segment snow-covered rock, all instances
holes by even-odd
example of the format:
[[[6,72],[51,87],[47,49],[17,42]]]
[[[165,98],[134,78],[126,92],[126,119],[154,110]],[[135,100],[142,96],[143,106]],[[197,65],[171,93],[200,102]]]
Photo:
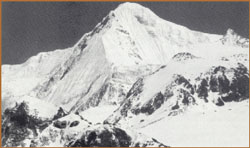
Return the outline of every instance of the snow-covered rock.
[[[235,46],[240,46],[242,47],[249,48],[249,39],[244,38],[236,33],[235,31],[229,28],[226,33],[221,40],[223,44],[227,44]]]

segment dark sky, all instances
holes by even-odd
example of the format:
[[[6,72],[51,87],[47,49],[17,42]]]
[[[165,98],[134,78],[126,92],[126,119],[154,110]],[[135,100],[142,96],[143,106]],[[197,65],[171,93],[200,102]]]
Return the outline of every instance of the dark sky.
[[[2,2],[2,64],[16,64],[24,62],[30,57],[42,51],[48,51],[57,49],[61,49],[73,46],[80,38],[83,34],[92,30],[94,26],[106,16],[110,10],[115,9],[121,2]],[[228,28],[232,28],[239,34],[248,38],[249,18],[249,6],[248,2],[138,2],[141,4],[149,8],[162,18],[175,23],[186,26],[191,29],[204,32],[220,34],[224,34]]]

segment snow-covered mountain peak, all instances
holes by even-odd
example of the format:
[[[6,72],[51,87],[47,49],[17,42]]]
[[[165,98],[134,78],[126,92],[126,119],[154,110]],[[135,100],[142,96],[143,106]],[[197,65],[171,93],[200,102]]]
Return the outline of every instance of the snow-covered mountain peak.
[[[223,44],[236,46],[240,46],[246,48],[250,47],[249,46],[249,39],[245,38],[241,36],[232,29],[230,27],[226,32],[226,33],[221,40]]]
[[[140,16],[143,17],[141,16],[153,17],[158,18],[158,16],[153,12],[149,9],[141,5],[136,3],[126,2],[121,4],[113,11],[118,14],[120,13],[124,15]]]
[[[165,64],[176,54],[180,52],[186,52],[196,44],[207,43],[215,42],[222,38],[222,35],[209,34],[191,30],[186,27],[167,21],[159,17],[153,12],[149,9],[139,4],[126,2],[126,3],[121,4],[114,10],[113,10],[104,18],[103,23],[99,23],[94,30],[98,30],[100,36],[104,47],[106,57],[109,62],[115,65],[124,65],[128,66],[135,65],[139,65],[156,64],[160,65]]]
[[[237,34],[233,29],[229,28],[228,28],[226,32],[226,35],[236,35]]]
[[[121,4],[116,8],[116,10],[119,9],[148,9],[139,4],[131,2],[125,2]]]
[[[127,2],[121,4],[115,9],[109,12],[109,14],[99,23],[96,26],[92,31],[84,35],[75,46],[80,48],[81,50],[94,42],[98,42],[102,44],[102,48],[98,48],[98,50],[103,50],[104,54],[103,56],[107,61],[115,66],[129,66],[153,64],[163,65],[169,62],[174,55],[181,52],[190,52],[191,49],[199,50],[197,46],[207,46],[208,44],[218,46],[221,44],[229,46],[242,47],[249,47],[249,40],[240,36],[231,29],[229,29],[225,35],[210,34],[191,30],[189,28],[170,22],[159,17],[149,9],[139,4]]]

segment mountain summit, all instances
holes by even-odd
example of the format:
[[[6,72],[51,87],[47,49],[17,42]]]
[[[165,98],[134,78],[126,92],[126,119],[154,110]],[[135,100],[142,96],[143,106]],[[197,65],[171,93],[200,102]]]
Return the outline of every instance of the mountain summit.
[[[109,15],[104,18],[101,23],[98,24],[93,31],[86,36],[81,39],[80,43],[85,41],[88,37],[93,35],[98,32],[98,36],[102,36],[102,41],[105,51],[106,56],[109,61],[115,64],[125,65],[144,64],[165,64],[172,56],[180,51],[185,51],[192,47],[192,45],[199,43],[203,43],[210,42],[217,40],[223,36],[203,33],[195,31],[190,30],[187,28],[164,20],[160,18],[156,15],[150,10],[138,4],[132,3],[123,3],[116,9],[110,12]],[[111,56],[115,54],[120,56]]]

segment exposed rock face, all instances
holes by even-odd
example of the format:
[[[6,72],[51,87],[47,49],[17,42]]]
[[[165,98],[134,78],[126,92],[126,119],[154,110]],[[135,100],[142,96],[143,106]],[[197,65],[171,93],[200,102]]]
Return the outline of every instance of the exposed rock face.
[[[176,61],[182,61],[191,60],[197,58],[199,58],[195,56],[188,52],[182,52],[180,53],[179,53],[175,55],[174,55],[172,59]]]
[[[53,120],[56,120],[57,119],[65,116],[69,114],[64,110],[63,109],[61,106],[58,110],[57,114],[53,117]]]
[[[142,92],[143,80],[141,77],[140,79],[138,79],[132,87],[127,94],[126,98],[127,96],[127,98],[131,96],[132,94],[136,96],[137,95]]]
[[[108,125],[103,125],[101,126],[97,126],[93,129],[88,130],[84,131],[80,138],[74,141],[69,143],[67,146],[72,147],[148,147],[152,146],[161,147],[167,147],[167,146],[163,144],[152,138],[147,138],[147,139],[143,141],[136,139],[135,139],[134,135],[130,135],[125,131],[119,128]]]
[[[58,121],[58,120],[54,122],[53,125],[57,128],[62,129],[66,128],[67,124],[67,121]]]
[[[79,121],[73,121],[70,125],[70,127],[73,127],[78,125],[79,123]]]
[[[82,135],[80,138],[73,142],[68,145],[70,147],[128,147],[131,145],[132,141],[131,137],[123,130],[118,128],[103,128],[105,129],[100,129],[88,130],[82,134]]]
[[[10,109],[6,109],[3,115],[2,116],[2,145],[8,147],[27,146],[26,144],[25,146],[24,140],[29,139],[31,139],[35,137],[39,134],[39,131],[41,131],[47,127],[51,122],[50,121],[42,120],[41,118],[29,114],[29,109],[28,105],[24,102],[21,103],[16,105],[14,108]]]
[[[202,76],[207,78],[203,78],[201,81],[198,88],[197,92],[199,97],[206,98],[208,97],[208,93],[210,92],[219,94],[218,101],[222,103],[221,101],[227,102],[244,100],[249,98],[249,73],[247,69],[243,64],[240,63],[239,62],[235,68],[231,68],[229,69],[222,66],[214,67],[211,68],[209,73],[205,74],[206,75]]]
[[[29,115],[29,106],[24,102],[17,105],[13,108],[6,110],[3,116],[2,133],[2,138],[3,146],[14,147],[20,146],[25,147],[32,147],[51,146],[57,143],[57,146],[70,147],[136,147],[140,147],[161,146],[165,146],[165,145],[152,138],[147,137],[139,133],[133,132],[129,130],[129,135],[127,131],[109,124],[98,124],[94,125],[82,117],[78,115],[74,114],[65,114],[62,116],[57,116],[65,111],[60,107],[57,113],[54,117],[58,118],[45,121],[40,119],[36,116]],[[139,140],[138,141],[137,137],[141,137],[145,137]]]
[[[150,99],[142,105],[141,104],[137,104],[134,106],[132,106],[133,102],[133,100],[136,100],[136,98],[140,97],[140,93],[142,92],[143,86],[143,80],[139,79],[133,86],[129,92],[128,98],[125,102],[120,111],[122,115],[126,116],[127,112],[131,110],[131,114],[132,113],[136,115],[141,113],[143,114],[150,115],[152,114],[158,109],[166,102],[173,97],[175,93],[178,93],[177,98],[177,99],[174,106],[172,106],[172,110],[180,109],[178,104],[182,104],[184,106],[195,104],[195,100],[193,96],[192,96],[194,93],[194,89],[192,84],[184,77],[180,75],[174,75],[173,78],[172,82],[168,85],[166,86],[165,91],[166,92],[159,92],[157,93]],[[182,88],[178,88],[180,85],[184,87],[182,90]]]
[[[237,68],[233,69],[232,69],[234,73],[231,84],[229,86],[229,94],[224,97],[221,98],[226,102],[231,101],[239,101],[244,100],[249,98],[249,73],[246,67],[243,65],[239,63]],[[226,89],[228,89],[227,87]]]
[[[205,102],[208,102],[207,98],[208,96],[208,90],[207,86],[208,88],[208,83],[206,79],[202,79],[200,85],[199,85],[197,90],[198,96],[199,98],[204,99]]]
[[[164,103],[164,97],[162,93],[160,91],[159,93],[155,95],[152,99],[141,107],[140,112],[143,113],[151,115],[149,114],[151,114],[157,109]]]

